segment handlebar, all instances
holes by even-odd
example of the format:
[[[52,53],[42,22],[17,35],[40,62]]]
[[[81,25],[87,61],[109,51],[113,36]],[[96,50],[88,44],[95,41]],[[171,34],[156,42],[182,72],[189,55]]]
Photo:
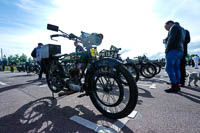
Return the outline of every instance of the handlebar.
[[[69,38],[67,39],[72,40],[76,42],[80,42],[80,38],[73,34],[72,33],[68,35],[67,33],[63,33],[62,31],[62,34],[56,34],[50,35],[51,40],[58,41],[52,38],[56,37],[60,37]]]
[[[99,46],[102,42],[103,36],[102,34],[92,33],[91,34],[84,32],[81,31],[81,36],[79,37],[71,33],[72,34],[68,34],[60,30],[58,26],[50,24],[47,24],[47,29],[50,30],[58,32],[61,32],[61,34],[55,34],[50,36],[51,40],[55,40],[53,38],[57,37],[61,37],[68,38],[70,40],[74,40],[72,41],[78,42],[83,44],[83,48],[84,46],[88,51],[91,47],[92,48],[95,46]],[[55,41],[57,41],[56,39]]]

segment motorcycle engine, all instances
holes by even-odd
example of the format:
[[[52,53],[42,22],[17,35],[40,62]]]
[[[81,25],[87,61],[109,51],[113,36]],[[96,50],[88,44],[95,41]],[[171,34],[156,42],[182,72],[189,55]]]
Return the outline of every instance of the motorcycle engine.
[[[72,68],[74,69],[70,69],[69,74],[70,74],[70,78],[73,83],[78,85],[79,84],[80,84],[79,80],[80,74],[80,70],[76,67]]]
[[[67,64],[66,67],[66,72],[69,77],[69,80],[68,81],[75,84],[79,85],[80,83],[79,79],[80,77],[80,68],[79,66],[78,68],[79,64]]]

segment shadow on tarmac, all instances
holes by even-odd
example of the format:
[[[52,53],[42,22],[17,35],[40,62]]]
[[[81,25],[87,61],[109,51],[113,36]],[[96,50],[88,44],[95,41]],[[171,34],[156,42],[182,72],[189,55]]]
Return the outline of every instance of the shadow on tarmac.
[[[138,89],[143,90],[138,92],[138,96],[141,96],[147,98],[154,98],[151,94],[151,92],[143,88],[139,87],[138,88]]]
[[[200,92],[200,87],[196,88],[198,87],[195,88],[191,86],[185,86],[184,88],[195,91]]]
[[[10,133],[23,133],[32,132],[43,133],[41,132],[50,133],[65,133],[84,132],[82,133],[89,132],[95,132],[91,130],[90,130],[71,120],[69,118],[75,115],[79,116],[86,119],[94,121],[99,124],[105,125],[109,127],[115,120],[112,120],[107,118],[102,115],[95,115],[95,113],[87,108],[81,105],[77,105],[74,109],[68,106],[64,107],[61,108],[57,103],[57,99],[55,99],[51,97],[44,97],[28,103],[24,105],[15,112],[12,114],[7,115],[1,118],[0,119],[0,130],[1,132]],[[124,132],[133,133],[125,124],[122,131]]]
[[[196,95],[185,92],[181,91],[182,92],[176,93],[190,100],[199,104],[200,104],[200,96],[196,96]]]
[[[37,85],[39,86],[45,84],[46,84],[46,80],[42,80],[34,79],[35,80],[30,80],[26,81],[27,83],[18,84],[16,85],[12,85],[1,88],[0,89],[0,93],[6,91],[14,89],[20,88],[24,89],[25,87],[25,86],[38,82],[39,82],[41,83]]]
[[[138,96],[139,96],[147,98],[155,98],[151,95],[150,91],[147,91],[146,89],[139,87],[138,88]],[[137,103],[138,105],[142,105],[143,102],[144,101],[138,98]],[[140,92],[140,90],[141,90],[141,91]]]
[[[164,84],[162,83],[169,84],[168,81],[157,79],[154,78],[150,79],[142,79],[141,81],[149,82],[153,83],[157,83]]]
[[[24,74],[22,75],[17,75],[8,77],[8,78],[12,78],[23,77],[29,77],[34,75],[28,74]]]

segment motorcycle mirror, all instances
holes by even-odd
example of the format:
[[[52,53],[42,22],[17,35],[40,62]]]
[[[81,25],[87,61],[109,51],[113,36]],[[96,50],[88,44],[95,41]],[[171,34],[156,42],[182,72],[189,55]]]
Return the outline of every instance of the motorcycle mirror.
[[[50,30],[58,32],[59,28],[58,26],[50,24],[47,24],[47,29]]]

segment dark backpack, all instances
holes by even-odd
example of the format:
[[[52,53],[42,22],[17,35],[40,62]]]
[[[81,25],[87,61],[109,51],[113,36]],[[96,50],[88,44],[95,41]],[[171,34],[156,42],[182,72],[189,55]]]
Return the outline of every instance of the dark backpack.
[[[188,49],[187,51],[188,47],[189,46],[187,46],[190,41],[191,37],[190,39],[190,32],[187,30],[185,30],[186,32],[184,46],[184,56],[187,56],[188,52],[187,53]]]
[[[36,56],[36,48],[34,48],[31,54],[31,55],[34,59]]]
[[[190,41],[190,34],[188,30],[184,30],[186,31],[185,42],[187,45]]]

